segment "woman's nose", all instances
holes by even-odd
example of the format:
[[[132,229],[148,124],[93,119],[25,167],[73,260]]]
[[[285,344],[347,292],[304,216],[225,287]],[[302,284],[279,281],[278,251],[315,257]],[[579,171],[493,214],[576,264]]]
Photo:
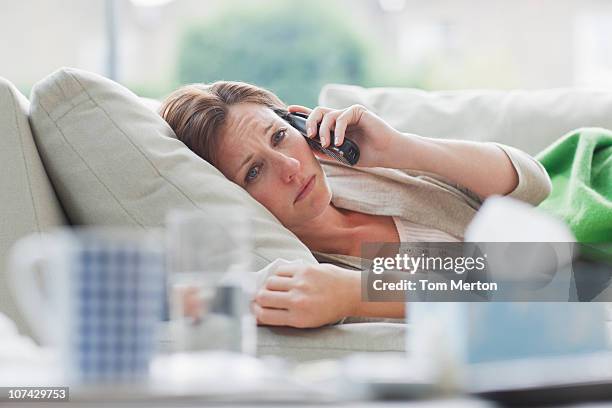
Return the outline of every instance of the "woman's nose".
[[[292,157],[282,153],[279,153],[277,160],[277,164],[279,169],[282,180],[287,183],[291,182],[300,171],[301,167],[300,161]]]

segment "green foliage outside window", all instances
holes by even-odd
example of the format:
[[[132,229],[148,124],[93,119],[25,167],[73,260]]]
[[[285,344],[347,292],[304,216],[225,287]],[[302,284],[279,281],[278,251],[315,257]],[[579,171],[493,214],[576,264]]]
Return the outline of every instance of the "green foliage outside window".
[[[331,82],[366,85],[370,83],[369,48],[366,42],[359,36],[357,28],[350,27],[341,20],[328,16],[342,16],[339,12],[329,12],[329,1],[324,8],[318,7],[312,2],[308,2],[308,7],[295,8],[295,2],[279,1],[270,6],[233,10],[230,1],[226,10],[213,18],[187,28],[180,44],[178,64],[178,79],[180,83],[207,82],[218,80],[234,80],[250,82],[274,91],[286,103],[313,106],[317,104],[317,97],[323,85]]]

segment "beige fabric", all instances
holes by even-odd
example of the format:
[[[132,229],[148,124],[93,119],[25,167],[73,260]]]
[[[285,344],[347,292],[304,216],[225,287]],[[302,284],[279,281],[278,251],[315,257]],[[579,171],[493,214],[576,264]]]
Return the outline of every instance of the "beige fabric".
[[[251,213],[254,243],[254,268],[260,269],[276,258],[303,259],[308,262],[317,262],[306,247],[272,215],[238,186],[228,181],[220,172],[198,157],[176,138],[165,121],[142,103],[138,97],[122,86],[98,75],[65,67],[35,85],[32,92],[31,125],[44,163],[70,220],[76,224],[106,224],[145,227],[157,227],[162,225],[167,211],[174,208],[198,209],[205,211],[210,208],[235,206]]]
[[[339,207],[371,214],[399,217],[424,226],[442,231],[462,239],[467,226],[474,216],[482,203],[476,195],[465,188],[440,176],[412,170],[401,170],[382,168],[363,169],[349,167],[330,160],[323,160],[324,169],[329,181],[333,193],[332,202]],[[537,206],[551,191],[551,182],[545,170],[537,161],[527,154],[517,149],[497,144],[509,157],[517,172],[519,181],[517,187],[507,195]],[[320,262],[332,262],[340,265],[359,269],[361,264],[360,258],[336,254],[314,253]]]
[[[437,229],[425,227],[417,223],[409,221],[402,217],[394,217],[392,218],[398,234],[400,242],[460,242],[461,240],[443,231]]]
[[[324,87],[319,97],[319,105],[335,108],[342,108],[355,104],[362,104],[375,112],[398,130],[430,137],[497,142],[515,147],[534,155],[572,129],[588,126],[612,129],[612,93],[605,90],[568,88],[564,89],[498,91],[485,90],[429,91],[406,88],[364,88],[355,86],[331,84]]]
[[[63,224],[65,220],[60,206],[43,167],[35,146],[28,121],[29,102],[11,83],[0,77],[0,184],[2,192],[0,203],[0,311],[15,321],[21,333],[31,335],[31,333],[17,308],[12,293],[8,288],[6,265],[8,252],[10,248],[16,240],[28,234],[47,230],[55,226]]]

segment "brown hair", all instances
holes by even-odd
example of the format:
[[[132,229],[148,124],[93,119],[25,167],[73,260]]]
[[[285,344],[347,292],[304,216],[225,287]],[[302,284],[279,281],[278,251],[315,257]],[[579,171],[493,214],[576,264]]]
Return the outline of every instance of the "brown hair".
[[[174,131],[177,137],[193,151],[211,164],[215,165],[216,153],[220,141],[219,139],[227,116],[228,108],[232,105],[242,103],[254,103],[264,105],[274,110],[285,110],[285,105],[278,97],[268,90],[247,83],[227,81],[219,81],[211,84],[193,84],[184,86],[170,94],[162,104],[159,113]]]

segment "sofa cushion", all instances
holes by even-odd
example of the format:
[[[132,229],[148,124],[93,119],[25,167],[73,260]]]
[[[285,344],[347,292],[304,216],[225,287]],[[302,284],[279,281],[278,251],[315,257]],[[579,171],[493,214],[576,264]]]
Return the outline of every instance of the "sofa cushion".
[[[282,357],[294,362],[333,358],[342,358],[354,353],[370,352],[403,354],[405,350],[408,325],[400,323],[374,322],[354,323],[326,326],[313,329],[298,329],[287,327],[258,327],[257,336],[257,352],[258,356],[272,355]]]
[[[2,189],[2,197],[0,201],[0,269],[0,311],[15,321],[21,333],[31,335],[30,331],[17,308],[13,296],[8,286],[6,266],[8,251],[16,240],[28,234],[44,231],[64,223],[65,219],[62,210],[44,170],[33,139],[28,121],[29,101],[8,81],[0,77],[0,185]]]
[[[410,330],[410,326],[404,323],[388,322],[363,322],[345,324],[329,325],[317,328],[305,329],[286,327],[258,326],[256,331],[257,345],[256,353],[258,357],[267,356],[281,357],[291,362],[298,362],[345,357],[353,353],[366,353],[366,352],[403,354],[406,349],[406,333]],[[157,352],[168,353],[178,350],[173,328],[170,323],[162,323],[157,330],[158,341],[156,345]],[[191,342],[193,347],[197,348],[201,346],[196,340]]]
[[[364,88],[353,86],[332,84],[324,87],[318,100],[321,105],[339,109],[355,104],[362,104],[376,113],[398,130],[430,137],[484,141],[493,141],[517,147],[533,155],[571,130],[582,127],[600,127],[612,129],[612,92],[599,90],[573,89],[558,89],[523,91],[496,91],[472,90],[427,92],[422,90],[406,88]]]
[[[258,270],[277,258],[300,259],[315,263],[315,259],[305,246],[270,213],[238,186],[230,182],[217,170],[192,152],[176,138],[172,130],[163,119],[149,108],[134,94],[119,84],[95,74],[69,68],[62,68],[35,85],[31,97],[31,119],[32,129],[43,161],[68,217],[73,224],[119,225],[149,228],[162,226],[167,212],[174,208],[207,210],[216,207],[234,206],[250,212],[252,220],[254,265]]]

